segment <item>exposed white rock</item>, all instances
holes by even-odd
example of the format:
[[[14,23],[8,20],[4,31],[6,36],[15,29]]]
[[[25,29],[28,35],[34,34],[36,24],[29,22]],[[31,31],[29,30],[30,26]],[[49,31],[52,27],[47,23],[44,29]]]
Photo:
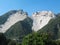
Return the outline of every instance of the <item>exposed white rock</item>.
[[[55,15],[50,11],[44,11],[40,12],[37,12],[32,15],[33,23],[32,29],[35,31],[37,31],[46,25],[47,25],[49,21],[53,18],[55,18]]]
[[[1,25],[0,26],[0,32],[4,32],[3,33],[7,31],[10,27],[19,21],[21,21],[25,19],[26,17],[27,19],[27,15],[23,12],[19,11],[14,14],[9,16],[9,17],[5,23]]]
[[[39,12],[39,11],[35,13],[33,13],[33,14],[31,18],[32,18],[33,22],[32,30],[37,31],[42,28],[46,25],[47,25],[50,20],[56,17],[55,16],[51,11],[43,11]],[[23,12],[23,10],[20,11],[20,10],[14,14],[10,15],[6,22],[4,24],[0,25],[0,32],[1,32],[5,33],[11,26],[20,21],[22,21],[26,18],[28,17],[26,12]]]

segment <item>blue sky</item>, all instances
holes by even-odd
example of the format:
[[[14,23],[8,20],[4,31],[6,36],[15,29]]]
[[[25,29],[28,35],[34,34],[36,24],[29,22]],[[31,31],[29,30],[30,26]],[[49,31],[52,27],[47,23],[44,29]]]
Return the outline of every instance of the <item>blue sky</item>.
[[[60,11],[60,0],[0,0],[0,15],[1,15],[11,10],[17,10],[22,9],[27,12],[28,12],[29,15],[32,15],[33,12],[45,10],[50,10],[54,12],[55,13],[59,13]]]

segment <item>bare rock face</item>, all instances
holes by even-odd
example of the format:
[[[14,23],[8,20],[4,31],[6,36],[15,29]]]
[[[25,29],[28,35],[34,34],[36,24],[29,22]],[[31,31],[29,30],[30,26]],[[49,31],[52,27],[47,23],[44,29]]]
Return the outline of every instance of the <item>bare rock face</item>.
[[[55,16],[51,11],[43,11],[34,13],[33,14],[32,16],[33,22],[32,30],[37,31],[42,28],[46,25],[47,25],[50,20],[56,17]]]
[[[42,28],[46,25],[47,25],[50,20],[56,17],[55,16],[51,11],[40,11],[42,12],[39,11],[35,13],[33,13],[31,19],[32,17],[33,23],[32,22],[33,26],[32,24],[32,30],[37,31]],[[30,18],[27,13],[27,12],[22,11],[24,10],[17,10],[17,12],[13,14],[8,17],[6,22],[5,23],[0,25],[0,32],[1,32],[5,33],[8,29],[16,23],[20,21],[22,21],[28,17]]]
[[[4,24],[0,25],[0,32],[4,32],[3,33],[7,31],[10,27],[16,23],[25,19],[26,17],[27,19],[27,13],[22,10],[18,10],[15,14],[10,15],[6,22]]]

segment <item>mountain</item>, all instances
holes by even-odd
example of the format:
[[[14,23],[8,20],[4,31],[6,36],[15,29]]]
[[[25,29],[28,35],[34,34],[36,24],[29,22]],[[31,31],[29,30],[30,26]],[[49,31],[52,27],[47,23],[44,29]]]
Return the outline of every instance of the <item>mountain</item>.
[[[48,24],[38,31],[40,33],[49,33],[52,37],[54,39],[60,39],[60,14],[57,14],[55,19],[51,19]]]
[[[21,42],[24,36],[28,35],[28,34],[32,33],[32,28],[31,30],[32,26],[32,21],[29,17],[27,18],[22,21],[20,21],[16,23],[7,30],[4,34],[5,34],[7,38],[15,40]]]
[[[39,11],[35,13],[34,12],[30,18],[28,15],[28,13],[22,10],[13,10],[11,11],[10,11],[5,14],[1,16],[0,17],[0,32],[4,33],[6,37],[6,38],[14,40],[20,42],[22,42],[23,37],[24,37],[29,34],[33,32],[44,33],[48,33],[52,34],[52,38],[55,39],[56,39],[60,38],[59,34],[60,36],[60,14],[55,15],[53,12],[49,11],[40,11],[42,12]],[[3,21],[2,22],[2,20],[3,20]]]
[[[3,24],[1,21],[0,28],[0,34],[1,32],[4,33],[4,36],[5,34],[6,38],[16,40],[14,41],[22,42],[23,37],[31,33],[32,31],[32,22],[33,22],[31,18],[29,16],[28,18],[28,13],[23,11],[24,10],[12,10],[14,11],[10,11],[3,15],[2,17],[6,17],[5,18],[5,22],[4,20],[3,20],[4,22]],[[3,19],[4,19],[4,18],[1,18]]]
[[[26,19],[27,17],[31,18],[31,20],[33,20],[33,22],[32,22],[32,29],[33,31],[37,31],[42,28],[46,25],[47,25],[49,21],[52,19],[55,18],[55,15],[51,11],[42,11],[40,12],[39,10],[38,12],[32,14],[32,17],[30,17],[28,16],[28,13],[23,11],[23,10],[13,10],[8,12],[9,12],[3,15],[3,16],[0,16],[0,17],[4,17],[0,19],[1,22],[0,22],[0,32],[2,32],[5,33],[13,25],[16,23],[23,20]],[[2,21],[2,20],[4,20]],[[5,17],[5,18],[4,18]]]
[[[17,10],[10,10],[12,11],[8,11],[8,12],[1,16],[0,17],[0,25],[5,23],[9,17],[11,15],[17,12]],[[2,20],[3,20],[3,21],[2,22]]]
[[[46,25],[48,24],[51,19],[55,18],[55,15],[50,11],[42,11],[40,12],[41,11],[34,13],[32,16],[33,24],[32,29],[35,31],[37,31],[42,28]]]
[[[12,12],[14,14],[10,15],[11,12],[8,13],[7,17],[9,16],[9,18],[7,18],[5,17],[6,22],[3,24],[0,25],[0,32],[6,33],[5,32],[8,30],[11,26],[20,21],[24,20],[25,18],[27,18],[27,14],[25,12],[23,12],[23,10],[19,10],[15,13]],[[10,15],[10,16],[9,15]],[[3,18],[4,19],[4,18]],[[7,19],[7,20],[6,19]],[[4,20],[3,21],[4,21]]]

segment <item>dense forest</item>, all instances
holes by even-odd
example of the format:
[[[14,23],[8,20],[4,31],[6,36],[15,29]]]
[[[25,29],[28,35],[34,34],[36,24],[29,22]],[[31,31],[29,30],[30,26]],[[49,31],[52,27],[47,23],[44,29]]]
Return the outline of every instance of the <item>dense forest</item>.
[[[53,40],[50,34],[44,33],[38,34],[40,33],[34,32],[30,34],[29,34],[23,38],[23,39],[22,43],[19,43],[14,40],[8,39],[3,35],[5,34],[0,33],[0,45],[60,45],[60,41],[58,40]]]

